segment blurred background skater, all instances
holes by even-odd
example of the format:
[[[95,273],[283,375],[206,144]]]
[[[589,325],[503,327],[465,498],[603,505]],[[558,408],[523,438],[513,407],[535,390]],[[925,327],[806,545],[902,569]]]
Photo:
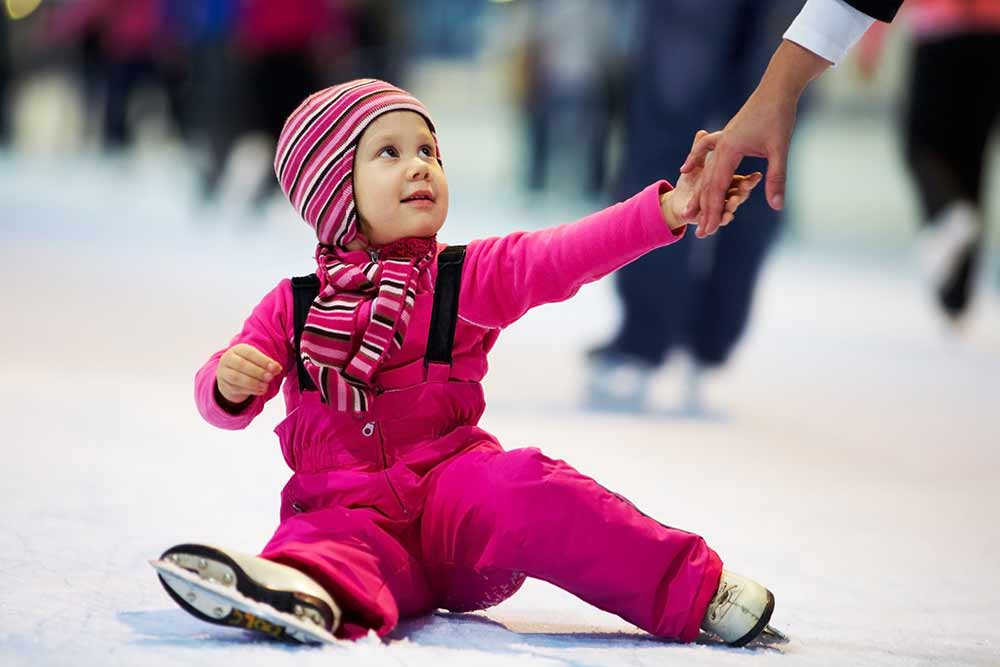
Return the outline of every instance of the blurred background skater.
[[[203,202],[217,201],[235,149],[246,139],[262,139],[253,151],[256,174],[249,196],[251,210],[263,214],[279,189],[271,171],[269,156],[287,116],[309,94],[329,82],[363,76],[374,76],[402,84],[407,43],[399,22],[396,0],[300,0],[292,4],[279,0],[188,0],[204,28],[196,37],[195,59],[210,66],[193,76],[204,129],[205,165],[202,170],[200,191]]]
[[[131,146],[134,133],[134,119],[130,117],[136,92],[142,85],[152,85],[164,93],[173,130],[183,136],[188,128],[184,83],[186,79],[186,64],[168,18],[170,3],[165,0],[78,0],[55,6],[50,14],[49,42],[72,42],[79,50],[85,104],[88,109],[101,108],[99,142],[107,150],[119,150]]]
[[[744,224],[723,237],[700,240],[691,235],[676,244],[669,258],[660,250],[648,254],[616,272],[616,286],[622,309],[621,323],[611,340],[587,352],[591,370],[586,402],[596,409],[644,410],[647,406],[649,379],[674,350],[686,349],[691,359],[681,411],[692,413],[703,412],[699,385],[703,371],[724,364],[747,326],[755,286],[766,255],[778,233],[781,217],[759,196],[748,201],[741,213]],[[727,0],[718,4],[686,0],[657,1],[643,0],[639,5],[636,37],[638,44],[626,106],[625,143],[617,199],[658,175],[671,174],[687,154],[686,136],[731,117],[754,88],[787,27],[802,4],[796,0]],[[764,171],[764,161],[754,159],[741,165],[747,171]],[[662,298],[662,286],[669,286],[670,299]]]
[[[216,197],[229,158],[237,142],[249,135],[259,135],[268,143],[259,151],[266,156],[270,153],[286,118],[302,99],[322,85],[324,56],[344,41],[337,38],[338,29],[345,29],[343,3],[332,0],[301,0],[291,3],[280,0],[236,0],[234,7],[219,7],[218,22],[213,31],[221,33],[232,31],[226,87],[220,99],[212,95],[207,103],[215,105],[215,111],[207,111],[206,116],[215,120],[210,121],[208,163],[202,178],[202,197],[209,202]],[[260,161],[260,171],[250,195],[251,208],[260,213],[272,196],[279,191],[266,159]]]
[[[10,140],[10,121],[8,107],[8,92],[11,75],[8,19],[5,13],[0,12],[0,150],[6,148]]]
[[[960,323],[969,310],[985,238],[983,183],[990,135],[1000,112],[1000,3],[996,0],[907,0],[901,11],[912,31],[915,42],[904,122],[905,158],[920,204],[923,217],[917,250],[920,267],[940,311],[953,323]],[[862,74],[871,75],[875,68],[888,25],[876,22],[862,42],[858,61]]]
[[[413,28],[413,24],[405,18],[403,3],[399,0],[351,0],[344,3],[349,10],[351,29],[351,46],[346,64],[347,68],[331,74],[333,80],[341,80],[355,76],[376,78],[402,85],[406,78],[406,58],[411,46],[408,34]],[[425,3],[418,3],[419,9],[410,8],[414,14],[424,11]]]
[[[629,15],[634,3],[599,0],[529,0],[520,7],[524,36],[521,55],[520,92],[525,118],[528,151],[525,186],[532,194],[545,190],[558,167],[583,180],[569,184],[574,196],[581,191],[586,198],[597,199],[604,195],[613,117],[618,109],[627,44],[631,36]]]
[[[214,197],[231,147],[233,114],[237,107],[235,77],[237,70],[233,54],[232,43],[240,0],[175,0],[171,4],[170,20],[177,31],[189,60],[190,122],[189,142],[198,157],[200,194],[204,199]]]

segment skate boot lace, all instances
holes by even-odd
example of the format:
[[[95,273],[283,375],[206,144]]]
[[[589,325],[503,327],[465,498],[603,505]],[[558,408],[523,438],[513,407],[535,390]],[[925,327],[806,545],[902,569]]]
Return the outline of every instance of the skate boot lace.
[[[722,581],[716,594],[713,598],[710,604],[710,619],[713,621],[720,619],[732,605],[738,596],[740,589],[740,584]]]

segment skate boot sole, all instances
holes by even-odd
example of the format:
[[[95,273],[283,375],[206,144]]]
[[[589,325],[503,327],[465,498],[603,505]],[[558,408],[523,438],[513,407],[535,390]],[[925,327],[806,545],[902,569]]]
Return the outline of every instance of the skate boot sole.
[[[334,613],[325,602],[304,593],[267,588],[249,575],[231,558],[220,550],[203,545],[180,545],[167,550],[158,560],[150,561],[167,593],[184,610],[201,620],[214,624],[245,629],[279,640],[310,644],[335,643],[337,639],[326,629],[333,624]]]
[[[763,633],[768,626],[769,622],[773,612],[775,604],[774,595],[769,591],[767,591],[767,603],[763,613],[759,620],[749,632],[738,640],[729,643],[730,646],[737,647],[741,647],[746,645],[751,642]]]

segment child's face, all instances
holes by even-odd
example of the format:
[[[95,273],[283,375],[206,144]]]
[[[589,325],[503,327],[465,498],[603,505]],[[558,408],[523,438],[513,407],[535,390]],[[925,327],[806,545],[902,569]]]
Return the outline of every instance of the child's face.
[[[406,237],[430,237],[437,233],[445,221],[449,204],[447,180],[436,158],[435,141],[423,117],[413,111],[395,111],[381,115],[366,128],[360,140],[354,162],[354,178],[355,198],[362,230],[371,244],[382,245]]]

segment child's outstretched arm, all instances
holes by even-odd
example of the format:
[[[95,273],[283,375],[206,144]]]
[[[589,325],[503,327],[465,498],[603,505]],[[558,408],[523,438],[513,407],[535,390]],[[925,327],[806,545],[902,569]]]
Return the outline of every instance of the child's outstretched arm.
[[[262,299],[245,322],[241,331],[232,338],[228,346],[212,355],[195,376],[195,400],[200,413],[209,423],[221,428],[230,429],[244,429],[262,409],[267,400],[276,395],[289,368],[294,369],[294,351],[292,347],[292,297],[290,281],[286,279]]]
[[[516,232],[506,236],[474,241],[468,245],[460,294],[459,317],[488,328],[502,328],[514,322],[532,307],[570,298],[585,284],[607,275],[652,250],[680,240],[689,221],[683,218],[683,212],[705,167],[703,161],[679,179],[676,189],[664,180],[654,183],[630,199],[588,216],[577,222],[532,232]],[[735,176],[728,191],[725,204],[727,223],[761,178],[759,173],[747,177]],[[664,298],[669,298],[669,285],[650,285],[649,289],[664,291]]]

